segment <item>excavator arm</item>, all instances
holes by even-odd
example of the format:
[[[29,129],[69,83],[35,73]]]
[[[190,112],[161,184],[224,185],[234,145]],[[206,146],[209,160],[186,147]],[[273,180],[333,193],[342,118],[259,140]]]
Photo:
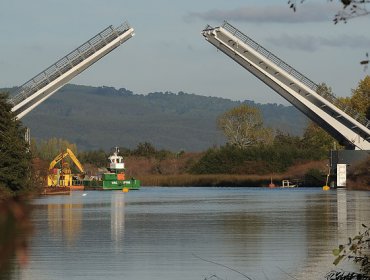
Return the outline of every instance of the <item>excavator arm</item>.
[[[67,147],[66,152],[59,153],[50,164],[49,166],[49,170],[53,169],[58,162],[59,162],[66,157],[69,156],[77,167],[81,173],[84,173],[84,169],[83,169],[82,165],[73,152],[68,148]]]
[[[67,152],[70,157],[81,173],[84,173],[84,170],[81,163],[80,162],[71,150],[67,148]]]
[[[49,170],[53,169],[58,162],[59,162],[67,156],[68,156],[68,153],[67,152],[63,152],[59,154],[53,159],[54,160],[50,163],[49,167]]]

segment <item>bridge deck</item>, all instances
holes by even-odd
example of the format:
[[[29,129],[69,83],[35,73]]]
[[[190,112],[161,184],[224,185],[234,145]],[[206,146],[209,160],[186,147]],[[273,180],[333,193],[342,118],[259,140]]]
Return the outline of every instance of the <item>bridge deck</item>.
[[[351,149],[370,149],[370,121],[348,106],[344,104],[332,94],[321,91],[318,85],[266,49],[246,35],[225,21],[222,26],[214,28],[208,25],[202,33],[206,40],[222,51],[269,86],[286,99],[310,118],[321,126],[341,143]]]
[[[134,35],[133,30],[126,22],[116,28],[109,26],[92,38],[68,54],[34,77],[22,85],[15,94],[9,101],[13,106],[13,110],[16,114],[18,118],[22,117],[74,77]]]

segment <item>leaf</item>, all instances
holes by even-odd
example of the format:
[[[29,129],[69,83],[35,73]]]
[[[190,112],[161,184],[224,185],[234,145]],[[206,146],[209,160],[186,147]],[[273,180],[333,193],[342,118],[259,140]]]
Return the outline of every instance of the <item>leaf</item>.
[[[341,250],[337,248],[332,251],[332,252],[334,256],[338,256],[340,254]]]
[[[339,256],[335,259],[333,263],[334,265],[338,265],[338,264],[344,257],[344,255],[341,255]]]
[[[354,237],[353,240],[360,240],[363,238],[359,235],[358,235]]]
[[[339,245],[339,248],[337,248],[332,251],[334,256],[337,256],[343,251],[344,247],[343,245]]]

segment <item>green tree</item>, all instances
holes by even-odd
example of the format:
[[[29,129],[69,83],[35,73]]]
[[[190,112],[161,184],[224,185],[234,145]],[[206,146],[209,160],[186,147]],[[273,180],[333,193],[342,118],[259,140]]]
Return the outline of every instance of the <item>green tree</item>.
[[[134,155],[146,157],[154,157],[156,154],[156,150],[154,146],[150,143],[149,142],[145,142],[143,143],[139,143],[136,148],[133,152]]]
[[[9,190],[13,193],[17,193],[30,187],[31,169],[31,154],[27,143],[25,140],[25,129],[20,121],[16,119],[15,115],[11,110],[11,105],[7,103],[8,94],[0,94],[0,188]]]
[[[302,141],[306,148],[310,148],[315,149],[319,152],[321,153],[322,151],[326,155],[328,151],[330,151],[334,146],[338,147],[339,144],[338,144],[336,140],[319,126],[315,123],[311,122],[309,122],[304,132]]]
[[[50,161],[55,158],[58,154],[64,151],[68,148],[72,150],[74,154],[77,154],[77,148],[76,144],[72,143],[71,143],[67,140],[55,137],[50,139],[41,141],[41,142],[35,145],[31,143],[31,148],[34,149],[33,152],[34,155],[48,161]]]
[[[352,91],[352,95],[349,101],[350,105],[356,110],[363,116],[366,116],[370,109],[370,77],[368,74],[364,79],[359,82],[357,88]]]
[[[107,165],[108,160],[108,156],[104,151],[100,149],[101,150],[89,151],[85,151],[78,154],[78,157],[81,163],[86,164],[86,163],[94,165],[96,167],[106,167]]]
[[[230,110],[219,116],[217,122],[218,128],[222,130],[225,135],[227,139],[229,144],[234,145],[242,149],[251,146],[255,145],[259,143],[270,143],[272,139],[272,135],[271,130],[264,127],[261,113],[258,108],[242,104],[243,105],[234,108]]]

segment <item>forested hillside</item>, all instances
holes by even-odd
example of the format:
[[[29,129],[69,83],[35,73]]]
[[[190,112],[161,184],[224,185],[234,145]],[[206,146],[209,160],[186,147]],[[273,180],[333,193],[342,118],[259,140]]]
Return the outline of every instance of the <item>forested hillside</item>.
[[[182,150],[189,151],[200,151],[225,142],[223,135],[216,127],[216,119],[219,115],[233,107],[238,106],[242,102],[214,97],[208,97],[180,92],[176,93],[150,93],[146,95],[139,95],[125,89],[117,89],[109,87],[97,87],[83,86],[70,84],[64,87],[22,119],[25,125],[31,129],[31,135],[38,140],[54,137],[66,139],[77,144],[79,150],[102,149],[108,149],[114,146],[133,148],[140,142],[150,142],[156,147],[176,151]],[[306,117],[293,107],[274,104],[255,104],[251,101],[244,101],[249,104],[253,104],[259,107],[263,114],[266,125],[295,135],[301,135],[306,125]]]

